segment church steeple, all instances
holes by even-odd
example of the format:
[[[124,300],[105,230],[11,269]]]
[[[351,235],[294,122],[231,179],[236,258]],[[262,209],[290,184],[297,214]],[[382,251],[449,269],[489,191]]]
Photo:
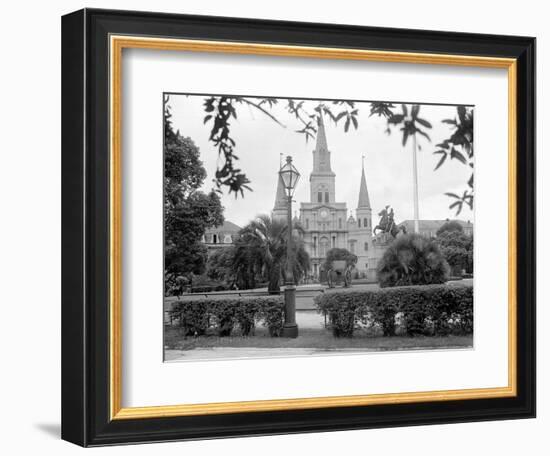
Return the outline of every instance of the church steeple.
[[[313,168],[310,177],[310,201],[313,203],[333,203],[335,200],[335,174],[331,168],[330,158],[331,154],[328,148],[324,123],[322,113],[319,114],[317,137],[315,149],[313,151]]]
[[[360,186],[358,205],[357,208],[360,209],[371,209],[370,200],[367,187],[365,174],[364,167],[364,155],[362,158],[362,172]]]
[[[332,172],[331,168],[330,157],[330,152],[328,149],[327,141],[324,123],[322,113],[319,116],[317,136],[316,139],[316,146],[313,152],[314,160],[313,172]]]

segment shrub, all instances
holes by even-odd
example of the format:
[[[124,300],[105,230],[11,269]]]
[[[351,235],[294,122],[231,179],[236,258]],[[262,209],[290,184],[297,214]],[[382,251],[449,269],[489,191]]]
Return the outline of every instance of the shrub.
[[[449,265],[440,251],[436,242],[417,234],[402,235],[394,241],[387,249],[377,265],[377,278],[381,287],[388,287],[414,285],[441,284],[446,282],[449,276]]]
[[[419,286],[398,287],[374,290],[342,290],[327,292],[314,298],[319,311],[327,314],[335,337],[352,337],[354,329],[358,324],[379,326],[385,336],[393,336],[396,332],[396,315],[401,313],[404,331],[408,336],[425,335],[471,334],[473,330],[473,287],[469,285],[427,285]]]
[[[284,322],[284,302],[282,296],[263,296],[246,297],[233,296],[229,297],[194,298],[181,301],[175,304],[171,312],[173,317],[183,329],[184,336],[198,336],[203,335],[210,329],[215,330],[219,336],[229,336],[234,329],[236,322],[239,326],[242,336],[248,336],[253,332],[256,322],[261,323],[267,327],[271,336],[280,336]]]
[[[242,336],[247,336],[252,335],[255,327],[255,321],[257,317],[258,308],[264,305],[258,305],[257,299],[247,299],[240,302],[240,304],[235,307],[235,318],[239,326]]]
[[[440,236],[442,233],[447,232],[454,232],[463,233],[464,231],[462,226],[459,222],[455,220],[450,220],[452,221],[447,221],[437,230],[436,235],[436,236]]]
[[[257,314],[263,325],[268,328],[270,336],[274,337],[278,337],[281,335],[284,323],[284,301],[282,296],[279,296],[279,299],[267,300],[259,307]]]
[[[351,338],[356,324],[356,308],[351,302],[350,305],[340,307],[329,314],[329,321],[335,337],[346,337]]]
[[[214,318],[214,324],[218,331],[218,336],[229,336],[234,328],[236,309],[233,303],[224,299],[210,300],[209,307],[209,312]]]
[[[455,275],[460,275],[463,270],[470,272],[473,270],[473,236],[457,231],[444,231],[435,239],[442,253],[452,269],[452,273]]]
[[[187,306],[182,306],[183,303],[180,303],[173,308],[172,315],[176,318],[183,330],[185,336],[193,335],[196,336],[204,335],[209,325],[209,317],[202,302],[198,301],[190,301]]]

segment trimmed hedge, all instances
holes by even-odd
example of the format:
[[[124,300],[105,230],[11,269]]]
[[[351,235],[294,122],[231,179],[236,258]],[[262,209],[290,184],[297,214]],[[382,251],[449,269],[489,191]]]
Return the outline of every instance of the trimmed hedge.
[[[473,330],[473,287],[469,285],[442,285],[438,284],[388,288],[373,290],[347,290],[327,292],[314,298],[319,312],[327,313],[334,337],[352,337],[355,329],[359,326],[378,326],[382,331],[384,336],[396,335],[397,319],[404,333],[410,336],[421,335],[441,336],[451,334],[471,334]]]
[[[176,321],[183,330],[184,336],[197,336],[204,335],[210,329],[214,330],[220,336],[230,336],[237,325],[241,336],[248,336],[254,333],[255,324],[259,323],[268,328],[269,334],[274,337],[280,336],[284,323],[284,301],[282,296],[256,296],[254,297],[217,297],[188,299],[176,303],[171,311],[172,319]]]

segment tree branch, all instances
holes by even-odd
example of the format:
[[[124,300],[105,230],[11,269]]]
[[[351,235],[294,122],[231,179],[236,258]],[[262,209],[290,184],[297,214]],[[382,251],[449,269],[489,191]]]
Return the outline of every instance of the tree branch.
[[[279,120],[260,105],[249,100],[244,98],[240,98],[236,99],[240,102],[243,102],[257,109],[273,120],[275,122],[282,127],[286,129],[286,125],[282,124]]]

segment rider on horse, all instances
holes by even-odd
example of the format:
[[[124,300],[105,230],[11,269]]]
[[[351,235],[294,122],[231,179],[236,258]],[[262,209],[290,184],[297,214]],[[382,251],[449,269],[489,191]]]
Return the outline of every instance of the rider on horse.
[[[390,233],[394,238],[401,231],[406,234],[406,230],[404,226],[398,227],[395,223],[394,217],[395,217],[393,208],[388,211],[391,206],[387,205],[378,215],[381,217],[378,225],[374,228],[373,232],[376,236],[376,230],[378,229],[385,233]]]

